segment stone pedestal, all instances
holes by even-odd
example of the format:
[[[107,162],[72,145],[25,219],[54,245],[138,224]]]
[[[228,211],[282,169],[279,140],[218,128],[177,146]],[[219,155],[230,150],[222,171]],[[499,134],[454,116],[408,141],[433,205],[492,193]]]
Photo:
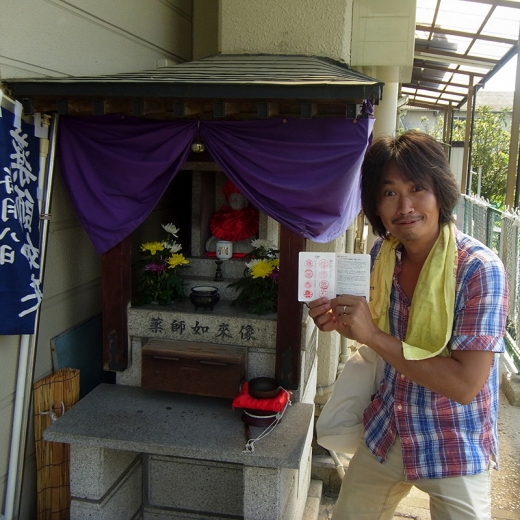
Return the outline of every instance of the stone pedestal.
[[[281,421],[271,433],[254,444],[254,452],[245,452],[246,430],[240,419],[240,410],[232,410],[232,400],[169,393],[121,385],[100,385],[45,431],[45,440],[71,444],[71,520],[91,518],[111,520],[213,518],[233,518],[242,517],[246,520],[301,520],[304,511],[310,479],[312,429],[314,408],[312,404],[295,403],[287,409]],[[264,429],[251,427],[251,435],[256,438]]]

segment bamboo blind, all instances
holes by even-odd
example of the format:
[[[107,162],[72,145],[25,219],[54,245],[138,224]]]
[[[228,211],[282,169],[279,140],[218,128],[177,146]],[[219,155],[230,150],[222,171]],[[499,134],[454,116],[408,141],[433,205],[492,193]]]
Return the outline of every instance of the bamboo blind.
[[[69,471],[70,449],[68,444],[46,441],[42,438],[44,430],[79,400],[79,369],[63,368],[34,384],[34,419],[37,473],[37,520],[68,520],[70,516],[70,494]]]

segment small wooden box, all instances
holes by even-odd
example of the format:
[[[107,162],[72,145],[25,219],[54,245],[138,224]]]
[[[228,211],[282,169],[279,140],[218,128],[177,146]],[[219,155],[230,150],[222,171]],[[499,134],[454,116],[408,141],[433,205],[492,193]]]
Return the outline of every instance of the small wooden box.
[[[245,348],[216,344],[181,341],[152,339],[142,347],[142,361],[141,386],[145,388],[216,397],[234,398],[240,392],[240,385],[246,380],[247,352]]]

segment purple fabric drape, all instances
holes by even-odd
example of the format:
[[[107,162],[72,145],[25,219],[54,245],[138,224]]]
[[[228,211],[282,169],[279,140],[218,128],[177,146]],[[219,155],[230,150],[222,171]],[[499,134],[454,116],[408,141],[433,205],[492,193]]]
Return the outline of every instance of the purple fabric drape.
[[[359,172],[373,124],[373,119],[348,120],[332,119],[303,120],[297,119],[277,119],[270,120],[238,122],[232,121],[214,121],[201,125],[201,134],[213,158],[249,201],[289,229],[317,242],[329,242],[344,232],[360,211]]]
[[[190,145],[196,134],[197,121],[160,122],[125,116],[113,115],[71,118],[65,117],[60,120],[59,140],[63,179],[80,220],[97,251],[101,254],[120,242],[141,224],[151,212],[184,162],[190,150]]]
[[[98,252],[105,252],[131,233],[150,213],[186,159],[198,127],[210,153],[226,174],[247,198],[261,210],[290,229],[316,242],[329,242],[345,231],[360,210],[359,177],[360,165],[368,144],[374,120],[370,118],[355,120],[326,119],[312,120],[290,119],[243,121],[195,121],[161,122],[122,116],[95,116],[61,119],[59,140],[64,180],[80,220]]]

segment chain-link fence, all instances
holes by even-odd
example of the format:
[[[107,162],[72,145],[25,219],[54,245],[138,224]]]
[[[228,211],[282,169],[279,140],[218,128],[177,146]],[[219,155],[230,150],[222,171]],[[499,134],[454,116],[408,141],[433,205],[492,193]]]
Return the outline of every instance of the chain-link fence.
[[[463,195],[456,209],[456,219],[457,227],[463,232],[476,238],[498,254],[504,264],[507,276],[509,289],[509,300],[508,327],[506,335],[506,348],[513,359],[517,368],[520,369],[520,349],[517,342],[520,338],[520,306],[517,298],[519,281],[519,236],[518,229],[520,225],[520,215],[518,211],[512,212],[502,212],[496,209],[483,199]]]

